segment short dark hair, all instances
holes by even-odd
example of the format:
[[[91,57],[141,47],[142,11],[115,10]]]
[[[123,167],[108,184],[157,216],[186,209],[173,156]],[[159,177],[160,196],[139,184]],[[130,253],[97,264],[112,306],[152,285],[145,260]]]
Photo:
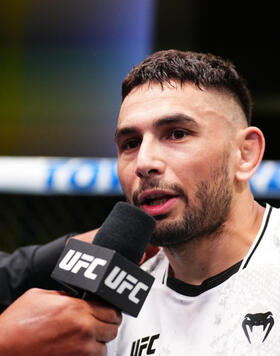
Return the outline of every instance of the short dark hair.
[[[251,94],[243,77],[239,75],[233,63],[218,56],[208,53],[200,53],[188,51],[185,52],[173,49],[156,52],[134,67],[126,77],[122,84],[122,101],[130,93],[132,89],[147,82],[153,83],[158,81],[162,86],[164,82],[170,82],[172,80],[178,80],[182,84],[186,82],[194,83],[197,87],[214,88],[220,90],[224,90],[231,93],[238,101],[246,117],[248,125],[251,125],[252,107],[252,99]]]

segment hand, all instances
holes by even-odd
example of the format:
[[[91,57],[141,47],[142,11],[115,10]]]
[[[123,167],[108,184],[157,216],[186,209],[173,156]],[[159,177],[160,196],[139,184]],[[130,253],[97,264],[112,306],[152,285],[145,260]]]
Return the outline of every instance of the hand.
[[[140,265],[141,265],[149,259],[158,253],[160,249],[159,248],[159,247],[151,245],[152,244],[148,244],[147,248],[139,264]]]
[[[83,241],[91,244],[93,241],[93,240],[99,229],[98,227],[97,229],[91,230],[87,232],[80,234],[72,236],[71,239],[75,239]]]
[[[50,291],[38,289],[30,289],[18,299],[0,315],[0,355],[6,356],[105,356],[107,353],[106,343],[114,339],[117,335],[118,328],[121,322],[121,314],[115,310],[96,301],[87,301],[80,299],[70,297],[65,292]]]

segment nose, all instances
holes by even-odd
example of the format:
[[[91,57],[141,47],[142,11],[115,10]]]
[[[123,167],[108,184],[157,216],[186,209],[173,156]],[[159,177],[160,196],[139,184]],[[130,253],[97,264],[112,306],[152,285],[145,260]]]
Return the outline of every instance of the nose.
[[[160,145],[155,138],[151,137],[147,137],[142,140],[140,147],[138,151],[136,167],[136,175],[140,178],[148,178],[159,175],[163,174],[165,166],[164,158],[161,151]]]

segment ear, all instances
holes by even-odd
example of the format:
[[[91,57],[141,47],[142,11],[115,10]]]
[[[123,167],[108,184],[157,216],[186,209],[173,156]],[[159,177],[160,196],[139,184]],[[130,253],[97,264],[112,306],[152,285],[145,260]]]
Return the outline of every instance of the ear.
[[[254,174],[258,168],[262,160],[264,152],[265,146],[265,142],[264,135],[259,128],[250,126],[243,130],[240,137],[239,153],[239,157],[237,169],[235,175],[238,181],[248,181]]]

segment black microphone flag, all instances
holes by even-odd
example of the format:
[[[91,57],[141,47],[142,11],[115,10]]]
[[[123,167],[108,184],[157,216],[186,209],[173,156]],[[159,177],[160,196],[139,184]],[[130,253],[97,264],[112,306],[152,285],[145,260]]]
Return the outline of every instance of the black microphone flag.
[[[71,239],[63,251],[52,273],[52,278],[64,284],[71,286],[81,295],[86,292],[93,296],[96,296],[109,303],[113,306],[130,315],[136,317],[141,309],[154,281],[155,278],[137,266],[142,257],[150,240],[155,225],[155,221],[152,217],[141,210],[127,203],[120,202],[116,204],[96,235],[92,245],[75,239]]]

